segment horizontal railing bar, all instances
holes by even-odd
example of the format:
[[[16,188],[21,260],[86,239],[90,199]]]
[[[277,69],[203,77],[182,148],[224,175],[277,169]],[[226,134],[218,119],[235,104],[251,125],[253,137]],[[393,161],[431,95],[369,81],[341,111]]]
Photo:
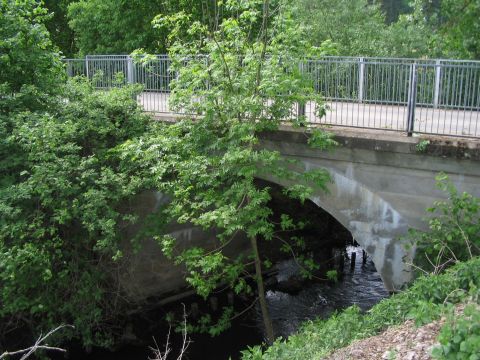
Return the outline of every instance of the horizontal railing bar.
[[[438,60],[442,63],[461,63],[480,64],[480,60],[472,60],[450,59],[439,58],[431,59],[406,58],[384,57],[364,57],[342,56],[323,56],[320,58],[311,58],[307,57],[300,59],[307,61],[323,61],[348,60],[351,62],[361,61],[365,63],[386,63],[390,64],[392,62],[400,64],[410,63],[425,64],[425,63],[434,65]],[[84,58],[80,59],[65,58],[64,60],[81,60],[86,58],[90,59],[111,58],[119,58],[123,59],[131,57],[131,55],[86,55]],[[168,58],[168,54],[153,54],[153,56],[164,58]],[[208,55],[202,55],[206,57]]]

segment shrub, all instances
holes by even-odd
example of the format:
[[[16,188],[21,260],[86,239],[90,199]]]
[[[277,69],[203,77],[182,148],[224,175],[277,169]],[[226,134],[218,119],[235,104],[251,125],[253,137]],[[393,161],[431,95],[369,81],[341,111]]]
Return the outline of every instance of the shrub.
[[[409,230],[408,246],[415,246],[417,255],[415,261],[418,269],[438,273],[447,267],[459,261],[464,261],[480,255],[480,203],[479,199],[465,192],[460,194],[445,174],[441,174],[436,177],[438,187],[448,195],[448,201],[436,201],[433,207],[426,210],[433,215],[428,221],[429,231]]]
[[[64,88],[63,100],[47,112],[25,112],[15,117],[8,141],[17,145],[18,151],[9,154],[10,158],[22,153],[21,171],[12,173],[9,181],[0,182],[0,304],[0,334],[8,334],[12,328],[23,327],[32,330],[32,336],[63,323],[75,325],[78,337],[87,345],[109,345],[115,334],[118,322],[122,322],[122,298],[115,284],[114,270],[118,265],[114,260],[120,256],[121,225],[135,221],[135,217],[122,211],[120,205],[148,186],[147,179],[126,164],[116,152],[116,148],[126,141],[142,134],[148,129],[148,119],[137,106],[135,99],[136,88],[115,89],[109,92],[95,91],[88,83],[73,81]],[[1,181],[10,174],[0,169]]]
[[[470,304],[465,307],[464,313],[461,316],[457,317],[452,313],[446,324],[442,327],[439,338],[440,345],[434,348],[432,352],[433,359],[448,360],[480,360],[480,309],[478,304]]]

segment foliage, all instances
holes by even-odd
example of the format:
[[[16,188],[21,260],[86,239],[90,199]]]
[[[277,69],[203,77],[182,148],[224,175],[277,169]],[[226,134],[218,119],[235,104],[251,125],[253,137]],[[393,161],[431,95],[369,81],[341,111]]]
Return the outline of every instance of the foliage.
[[[389,46],[388,51],[391,56],[452,58],[463,59],[480,59],[480,43],[478,39],[478,31],[480,27],[480,1],[476,0],[468,1],[446,0],[414,0],[411,4],[412,10],[400,16],[398,21],[392,24],[389,28],[387,39]]]
[[[435,359],[448,360],[452,359],[465,360],[480,360],[480,308],[478,304],[468,304],[460,316],[456,315],[452,312],[449,317],[446,324],[442,328],[438,339],[441,344],[434,348],[431,355]]]
[[[424,139],[422,139],[417,143],[415,147],[416,151],[421,153],[425,152],[430,144],[430,140]]]
[[[50,14],[52,14],[45,24],[50,34],[50,37],[52,41],[61,51],[64,56],[69,57],[73,57],[77,49],[76,48],[73,30],[68,25],[67,13],[69,4],[76,0],[44,0],[45,6]]]
[[[167,52],[169,28],[155,26],[159,19],[167,19],[171,17],[188,19],[185,28],[189,26],[188,22],[198,21],[211,27],[217,19],[218,0],[154,0],[150,1],[136,0],[125,1],[111,0],[84,0],[72,2],[68,9],[69,24],[75,35],[76,45],[79,50],[80,55],[93,54],[125,54],[141,48],[148,52],[163,53]]]
[[[388,56],[413,58],[434,57],[442,56],[435,44],[438,38],[434,27],[427,21],[421,6],[419,5],[419,1],[415,1],[413,11],[405,14],[400,15],[398,20],[389,26],[385,34],[385,48]]]
[[[256,264],[256,280],[261,283],[260,260],[256,250],[256,241],[270,241],[277,235],[270,219],[272,212],[268,205],[270,198],[269,188],[258,189],[254,182],[255,177],[278,178],[305,185],[294,185],[286,189],[286,194],[292,198],[305,199],[312,193],[312,185],[324,190],[329,177],[325,170],[304,171],[297,165],[297,170],[289,168],[278,152],[259,147],[259,133],[276,130],[282,122],[294,118],[297,104],[315,100],[320,104],[309,81],[303,78],[298,66],[298,59],[306,55],[303,29],[295,24],[286,2],[273,2],[257,0],[239,1],[231,0],[218,4],[220,14],[234,14],[230,17],[220,17],[218,23],[212,27],[199,21],[185,21],[185,14],[177,14],[169,18],[157,18],[157,26],[167,26],[170,30],[172,68],[178,75],[172,83],[173,90],[170,96],[172,110],[194,115],[171,125],[159,124],[156,134],[125,147],[125,155],[138,154],[146,167],[150,167],[160,190],[171,195],[172,200],[165,213],[170,219],[183,223],[188,222],[205,229],[216,228],[217,240],[214,248],[192,247],[182,248],[170,237],[159,238],[166,253],[187,267],[187,281],[205,298],[221,284],[228,284],[236,293],[253,291],[243,277],[249,276],[248,257]],[[252,253],[227,257],[222,250],[240,237],[246,237],[252,242]],[[329,135],[317,135],[312,142],[325,147],[333,143]],[[149,57],[145,56],[144,63],[148,66]],[[263,297],[263,289],[259,289],[259,296]]]
[[[309,0],[301,0],[297,2],[295,13],[297,21],[309,27],[308,36],[313,45],[319,45],[328,39],[337,45],[338,55],[351,56],[386,56],[387,54],[384,50],[384,38],[386,30],[385,19],[378,4],[363,0],[323,0],[319,1]]]
[[[73,81],[62,90],[62,100],[45,112],[23,112],[15,116],[7,141],[17,144],[23,155],[22,170],[9,184],[3,181],[7,174],[1,169],[3,185],[0,189],[0,310],[1,334],[6,334],[18,327],[29,328],[33,335],[60,323],[72,323],[78,331],[75,336],[81,339],[84,345],[108,345],[116,334],[117,324],[121,322],[124,302],[117,288],[115,271],[121,266],[114,260],[121,256],[120,247],[122,228],[137,219],[122,206],[135,194],[150,186],[148,180],[136,173],[129,172],[114,149],[127,140],[143,134],[147,128],[147,119],[137,107],[135,97],[137,89],[128,88],[102,92],[94,91],[89,84]],[[16,158],[17,152],[7,155],[6,162]]]
[[[443,41],[441,45],[444,47],[443,52],[447,57],[452,57],[466,59],[480,59],[480,40],[478,35],[480,31],[480,0],[461,1],[451,0],[443,0],[441,4],[441,11],[440,16],[441,22],[440,27],[440,31]]]
[[[23,1],[0,1],[0,8],[0,80],[0,174],[0,187],[16,181],[19,173],[23,170],[24,154],[15,141],[11,141],[10,136],[15,123],[16,117],[27,111],[45,111],[55,104],[55,96],[59,90],[58,81],[62,79],[63,71],[59,57],[51,43],[44,23],[49,19],[46,10],[39,5],[38,1],[31,0]]]
[[[379,2],[362,0],[346,1],[320,0],[322,1],[300,0],[297,7],[298,21],[307,24],[310,28],[309,37],[312,43],[317,45],[328,38],[337,45],[339,55],[350,56],[379,56],[420,58],[424,57],[439,58],[480,59],[480,44],[478,35],[480,24],[480,0],[467,1],[447,0],[413,0],[409,2],[386,0]]]
[[[129,1],[105,0],[87,0],[72,2],[68,7],[69,26],[74,30],[76,45],[79,50],[80,55],[93,54],[126,54],[140,47],[155,51],[165,51],[162,41],[163,39],[151,25],[154,16],[162,10],[164,2],[160,0],[148,1],[137,0]]]
[[[128,88],[107,93],[95,91],[89,84],[73,81],[66,85],[64,71],[57,49],[52,44],[45,26],[52,18],[37,0],[0,1],[0,69],[0,304],[0,342],[20,330],[28,330],[34,336],[61,323],[70,323],[76,326],[77,332],[68,331],[64,336],[80,338],[84,345],[109,345],[117,333],[122,319],[124,300],[117,287],[116,274],[121,264],[115,260],[121,257],[119,245],[123,228],[137,219],[124,205],[138,192],[151,187],[148,177],[143,177],[137,172],[131,174],[114,150],[118,145],[147,131],[147,119],[138,108],[134,99],[139,89]]]
[[[454,266],[449,268],[442,274],[438,274],[440,268],[435,265],[433,274],[428,273],[417,279],[409,289],[379,303],[365,314],[360,314],[359,308],[351,307],[325,320],[318,320],[306,324],[299,334],[291,336],[287,341],[277,340],[274,345],[264,351],[259,347],[251,348],[243,353],[243,359],[291,359],[320,358],[327,355],[336,349],[346,346],[354,340],[375,335],[389,326],[401,323],[408,319],[413,319],[418,326],[439,318],[442,314],[452,312],[452,304],[460,302],[478,301],[480,280],[480,259],[478,252],[479,219],[478,212],[478,200],[466,193],[459,195],[454,187],[443,174],[437,178],[441,189],[448,192],[450,202],[437,202],[431,212],[439,211],[441,215],[430,220],[431,233],[412,232],[419,238],[417,251],[426,251],[430,254],[435,253],[440,260],[448,247],[449,256],[456,256]],[[478,305],[468,308],[464,316],[452,325],[447,324],[442,331],[440,338],[442,346],[435,350],[437,358],[445,359],[464,358],[474,358],[478,352]],[[428,244],[434,243],[433,250]],[[343,329],[338,334],[336,329]],[[458,261],[466,258],[466,262]]]
[[[338,281],[338,274],[337,270],[330,270],[326,272],[326,278],[330,280],[336,282]]]
[[[33,0],[13,1],[2,0],[0,4],[0,53],[0,69],[1,113],[4,114],[20,103],[31,108],[41,102],[43,94],[52,94],[58,87],[57,83],[61,70],[61,64],[50,39],[44,24],[49,18],[46,9],[40,6],[38,1]],[[17,94],[13,99],[12,94]],[[35,99],[38,95],[39,99]]]
[[[270,347],[263,351],[260,347],[253,347],[243,352],[243,359],[247,360],[272,359],[278,360],[285,359],[317,359],[326,356],[336,349],[346,346],[355,340],[365,338],[379,333],[389,326],[399,324],[408,319],[414,319],[418,326],[438,318],[443,314],[451,310],[451,305],[460,302],[468,301],[472,295],[477,293],[480,285],[480,258],[477,257],[466,262],[457,264],[440,275],[425,275],[417,279],[410,288],[402,292],[382,301],[366,313],[362,315],[357,307],[353,306],[324,320],[317,320],[306,323],[298,334],[290,336],[286,341],[278,340]],[[474,323],[474,317],[468,319],[466,329],[477,329],[478,322]],[[449,334],[446,339],[450,338]]]
[[[415,0],[409,9],[403,1],[394,1],[370,2],[366,0],[343,1],[323,0],[319,1],[307,0],[300,0],[297,6],[297,20],[309,26],[308,38],[315,46],[326,40],[332,41],[336,46],[336,52],[326,55],[359,56],[388,57],[411,57],[416,58],[428,56],[433,57],[443,55],[439,34],[439,24],[434,22],[435,14],[438,10],[427,6],[427,1]],[[386,16],[382,11],[382,9],[387,11]],[[347,22],[350,26],[344,26]]]
[[[234,309],[231,307],[225,307],[222,309],[222,313],[219,319],[215,323],[210,314],[203,315],[195,325],[191,323],[186,325],[188,332],[206,333],[213,337],[217,336],[226,330],[230,328],[231,324],[231,319],[234,315]],[[181,330],[177,328],[176,331]]]
[[[448,195],[448,201],[436,201],[433,207],[426,209],[433,215],[428,221],[429,231],[409,230],[409,244],[416,247],[416,264],[425,270],[437,273],[453,263],[469,259],[480,254],[480,203],[479,199],[467,193],[459,194],[454,186],[445,174],[441,174],[436,177],[438,187]]]
[[[399,15],[409,12],[408,0],[382,0],[381,3],[382,10],[384,11],[386,18],[388,24],[392,23],[398,20]]]

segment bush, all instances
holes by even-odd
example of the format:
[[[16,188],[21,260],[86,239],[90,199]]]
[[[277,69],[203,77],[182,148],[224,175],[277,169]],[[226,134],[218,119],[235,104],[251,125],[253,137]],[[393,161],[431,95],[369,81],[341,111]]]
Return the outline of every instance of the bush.
[[[121,158],[115,150],[126,141],[142,134],[148,130],[148,119],[137,106],[135,99],[137,88],[116,89],[108,92],[96,91],[87,83],[72,80],[64,89],[62,100],[47,112],[24,112],[14,117],[9,142],[16,144],[17,152],[9,153],[10,159],[22,153],[21,171],[11,173],[10,180],[1,182],[10,175],[1,168],[0,191],[0,304],[0,334],[8,334],[12,328],[23,327],[31,330],[32,336],[64,323],[75,325],[78,333],[68,335],[81,338],[85,345],[109,345],[116,334],[124,303],[116,285],[114,270],[118,265],[115,260],[120,257],[121,227],[136,220],[134,216],[122,210],[122,205],[135,194],[149,187],[148,180]]]
[[[465,307],[464,313],[460,316],[456,318],[453,313],[447,322],[442,328],[439,337],[440,345],[434,348],[432,352],[433,359],[448,360],[480,360],[480,307],[476,304],[470,304]]]
[[[465,192],[460,194],[445,174],[441,174],[436,177],[438,187],[448,195],[448,201],[436,201],[433,207],[426,210],[433,215],[428,221],[429,231],[425,232],[411,229],[409,233],[409,246],[415,246],[417,255],[415,261],[418,269],[430,272],[438,273],[447,267],[459,261],[464,261],[480,255],[480,203],[479,199]]]

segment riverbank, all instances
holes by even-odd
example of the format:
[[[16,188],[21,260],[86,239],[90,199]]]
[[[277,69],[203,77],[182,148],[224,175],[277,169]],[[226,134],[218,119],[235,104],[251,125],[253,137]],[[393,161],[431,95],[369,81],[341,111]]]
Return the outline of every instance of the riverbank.
[[[364,339],[355,341],[350,345],[334,352],[323,360],[342,360],[359,359],[382,360],[391,360],[395,359],[404,360],[428,360],[432,359],[432,352],[436,348],[441,349],[438,339],[441,333],[442,329],[451,328],[451,324],[447,316],[443,316],[439,319],[431,322],[425,325],[418,326],[414,320],[407,320],[404,324],[389,327],[381,334]],[[455,305],[450,314],[456,318],[465,317],[465,310],[469,307],[473,307],[480,315],[479,305],[474,302],[464,301]],[[480,326],[478,322],[476,326]]]
[[[420,326],[431,323],[446,315],[448,329],[441,332],[441,339],[444,351],[455,351],[455,346],[459,347],[462,341],[468,345],[468,351],[480,353],[480,341],[473,342],[468,338],[480,339],[480,327],[474,326],[468,327],[470,323],[475,324],[475,320],[480,316],[477,306],[461,317],[458,321],[448,316],[453,310],[455,304],[469,301],[478,303],[480,292],[480,258],[477,257],[467,262],[458,264],[440,275],[428,275],[419,278],[406,290],[380,302],[369,311],[363,314],[357,306],[349,307],[343,311],[336,313],[326,320],[317,320],[306,323],[300,331],[286,340],[278,340],[270,347],[264,350],[257,346],[243,353],[243,360],[287,360],[325,359],[337,350],[346,347],[356,340],[365,339],[379,334],[391,326],[399,325],[411,320],[416,326]],[[441,350],[437,350],[437,358],[441,359]],[[394,359],[396,354],[392,353],[390,358]],[[368,360],[372,357],[360,357]],[[467,341],[463,341],[463,337],[467,337]],[[464,359],[478,359],[473,357]]]

